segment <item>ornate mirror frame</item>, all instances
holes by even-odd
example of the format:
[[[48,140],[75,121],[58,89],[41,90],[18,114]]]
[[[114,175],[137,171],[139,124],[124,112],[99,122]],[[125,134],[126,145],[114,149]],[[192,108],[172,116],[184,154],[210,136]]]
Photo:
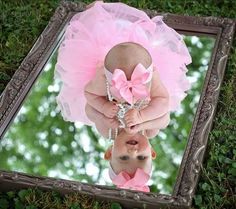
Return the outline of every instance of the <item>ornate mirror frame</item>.
[[[195,17],[166,14],[160,14],[155,11],[149,10],[144,11],[151,17],[158,15],[163,15],[165,23],[176,30],[180,33],[189,35],[204,35],[211,36],[216,38],[215,44],[208,70],[205,79],[200,99],[189,138],[185,150],[182,161],[172,195],[167,195],[152,193],[141,193],[128,190],[114,189],[107,186],[92,185],[73,181],[44,177],[38,177],[17,172],[0,171],[0,191],[8,191],[12,189],[19,189],[29,187],[36,187],[46,190],[56,190],[63,194],[73,192],[90,195],[98,199],[120,202],[124,207],[153,208],[189,208],[192,203],[192,199],[194,194],[206,148],[209,134],[215,113],[219,93],[235,29],[235,21],[227,18],[205,17]],[[19,67],[5,89],[0,98],[0,135],[1,139],[20,108],[27,94],[36,80],[50,56],[63,34],[63,29],[68,22],[75,13],[83,11],[86,5],[82,3],[62,2],[51,19],[49,23]]]

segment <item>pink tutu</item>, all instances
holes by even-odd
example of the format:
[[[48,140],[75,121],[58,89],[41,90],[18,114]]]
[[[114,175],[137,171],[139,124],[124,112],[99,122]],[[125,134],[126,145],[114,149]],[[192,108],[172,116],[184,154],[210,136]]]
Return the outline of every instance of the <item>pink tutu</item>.
[[[162,16],[157,16],[151,19],[142,11],[122,3],[105,3],[97,1],[94,6],[83,12],[76,14],[72,19],[66,30],[64,39],[60,47],[55,72],[62,81],[62,87],[58,96],[57,101],[64,119],[71,122],[79,121],[89,125],[92,124],[85,114],[85,107],[86,101],[84,95],[84,87],[95,75],[97,65],[103,63],[106,55],[111,48],[116,45],[123,42],[132,42],[139,43],[148,50],[152,57],[153,63],[159,73],[161,79],[168,91],[170,96],[170,111],[176,111],[186,95],[185,91],[190,88],[190,84],[186,77],[187,70],[186,65],[191,64],[191,57],[181,36],[174,30],[166,25],[162,20]]]

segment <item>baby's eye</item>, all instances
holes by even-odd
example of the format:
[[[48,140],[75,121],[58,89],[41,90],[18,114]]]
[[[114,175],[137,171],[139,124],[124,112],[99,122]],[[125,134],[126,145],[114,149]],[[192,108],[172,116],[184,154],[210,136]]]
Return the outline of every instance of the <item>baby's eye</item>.
[[[146,159],[148,157],[144,156],[140,156],[142,155],[138,156],[137,155],[137,159],[141,161]]]
[[[121,156],[120,159],[125,161],[129,159],[129,156]]]

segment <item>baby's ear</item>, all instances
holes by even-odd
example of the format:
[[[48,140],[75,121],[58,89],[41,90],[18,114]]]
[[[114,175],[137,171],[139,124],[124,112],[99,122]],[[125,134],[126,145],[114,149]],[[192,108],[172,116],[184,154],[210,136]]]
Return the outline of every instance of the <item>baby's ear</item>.
[[[151,149],[152,155],[152,159],[154,160],[157,156],[157,155],[154,149],[153,148]]]
[[[110,160],[111,158],[112,152],[111,154],[112,150],[112,146],[110,146],[106,151],[104,155],[104,159],[106,160]]]

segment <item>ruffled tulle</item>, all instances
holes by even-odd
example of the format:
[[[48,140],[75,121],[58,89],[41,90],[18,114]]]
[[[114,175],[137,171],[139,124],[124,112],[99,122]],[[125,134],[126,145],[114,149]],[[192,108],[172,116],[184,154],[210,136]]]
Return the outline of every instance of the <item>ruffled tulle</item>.
[[[174,111],[178,109],[182,100],[186,95],[186,91],[191,87],[186,75],[187,70],[186,65],[191,64],[191,57],[181,36],[174,30],[166,25],[162,20],[162,16],[157,16],[151,19],[142,11],[122,3],[104,3],[98,1],[93,7],[85,11],[75,15],[66,29],[65,37],[60,47],[55,71],[62,81],[62,87],[58,96],[57,101],[64,119],[71,122],[79,121],[89,125],[92,124],[87,117],[85,113],[85,107],[86,101],[84,95],[84,87],[95,75],[97,66],[103,62],[106,55],[111,48],[117,44],[124,42],[132,42],[139,43],[148,50],[152,57],[153,64],[158,71],[161,79],[168,91],[170,96],[170,111]]]

